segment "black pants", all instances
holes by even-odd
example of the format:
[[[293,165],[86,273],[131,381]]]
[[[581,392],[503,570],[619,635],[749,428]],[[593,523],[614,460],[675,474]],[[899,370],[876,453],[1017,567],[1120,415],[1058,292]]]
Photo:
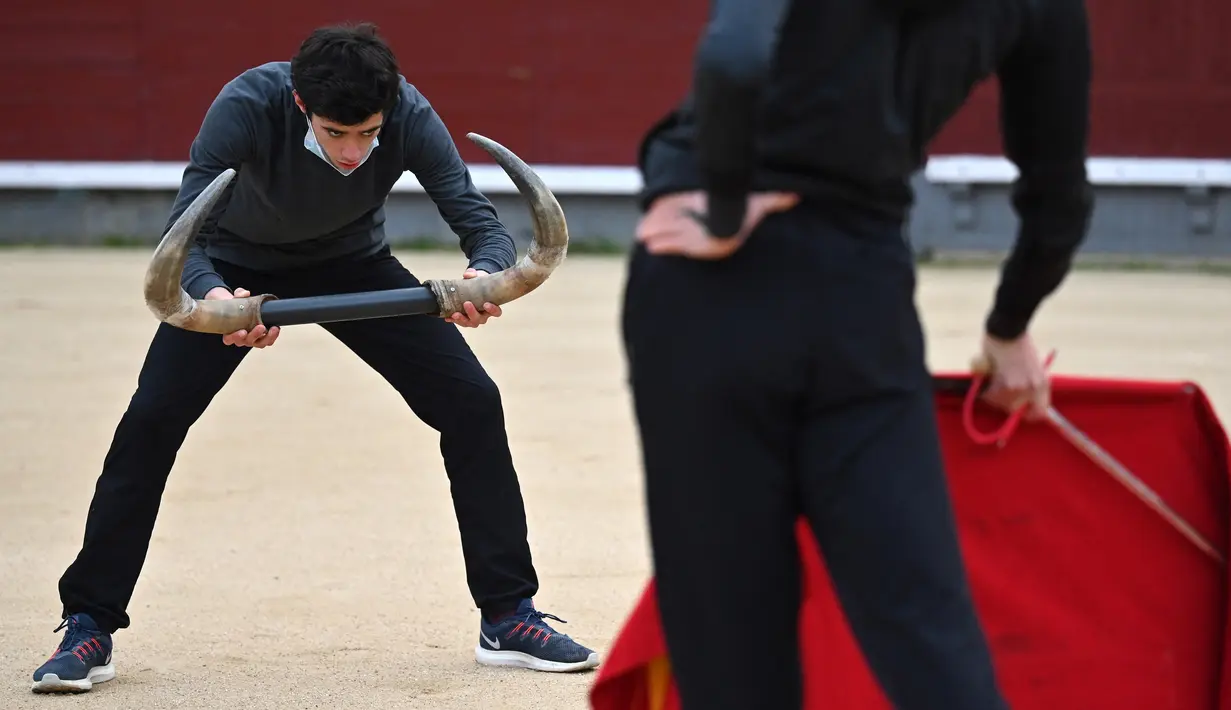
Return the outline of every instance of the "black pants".
[[[853,217],[808,204],[767,219],[742,249],[725,261],[705,262],[636,252],[631,261],[624,303],[623,326],[636,419],[640,432],[658,600],[671,661],[684,710],[794,710],[802,705],[798,627],[801,573],[793,526],[805,515],[816,536],[846,615],[871,668],[896,707],[902,710],[1001,710],[1007,706],[998,691],[988,648],[973,608],[942,468],[921,324],[914,306],[915,268],[900,224]]]
[[[527,525],[520,489],[506,437],[500,393],[454,325],[428,315],[321,325],[393,385],[420,419],[440,433],[440,446],[451,487],[469,587],[475,604],[489,614],[513,609],[521,598],[533,596],[538,588],[527,539]],[[195,333],[160,324],[149,348],[136,391],[115,432],[87,516],[83,547],[58,584],[65,614],[89,612],[106,631],[129,626],[126,609],[144,563],[164,487],[182,441],[250,349],[224,345],[221,336]],[[374,257],[285,273],[259,273],[220,262],[215,267],[232,288],[243,287],[254,293],[271,292],[283,298],[419,286],[418,281],[387,250]]]

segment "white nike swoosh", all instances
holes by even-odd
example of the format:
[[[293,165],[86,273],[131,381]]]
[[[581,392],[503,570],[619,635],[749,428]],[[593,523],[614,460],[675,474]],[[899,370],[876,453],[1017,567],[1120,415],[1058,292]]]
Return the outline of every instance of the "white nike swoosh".
[[[481,631],[480,634],[484,640],[496,650],[500,650],[500,644],[498,640],[494,640],[489,638]]]

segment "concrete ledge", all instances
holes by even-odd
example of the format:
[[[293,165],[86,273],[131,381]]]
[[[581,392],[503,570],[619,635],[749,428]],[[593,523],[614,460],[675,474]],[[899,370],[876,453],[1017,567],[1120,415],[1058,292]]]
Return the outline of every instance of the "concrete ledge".
[[[181,163],[0,162],[0,245],[34,244],[47,245],[154,244],[161,236],[185,166]],[[1089,163],[1097,194],[1096,213],[1082,255],[1111,255],[1148,259],[1223,259],[1231,257],[1231,182],[1231,161],[1166,159],[1094,158]],[[962,252],[1002,253],[1013,245],[1018,222],[1007,198],[1017,171],[1010,162],[998,156],[950,155],[933,157],[911,180],[916,197],[906,236],[920,256]],[[606,250],[629,246],[639,213],[634,199],[641,186],[638,172],[631,166],[535,165],[535,169],[557,195],[568,217],[573,243]],[[393,245],[438,244],[452,249],[458,242],[417,180],[409,173],[396,186],[386,205],[386,237]],[[528,243],[532,229],[527,208],[504,171],[494,164],[470,165],[474,181],[491,200],[521,248]]]

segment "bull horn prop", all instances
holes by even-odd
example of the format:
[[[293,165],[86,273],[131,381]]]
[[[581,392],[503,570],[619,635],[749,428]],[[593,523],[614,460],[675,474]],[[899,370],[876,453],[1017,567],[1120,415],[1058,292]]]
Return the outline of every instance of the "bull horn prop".
[[[538,288],[564,259],[568,243],[567,221],[557,200],[538,175],[512,151],[481,135],[469,133],[467,137],[488,152],[509,176],[529,205],[533,219],[533,240],[525,256],[510,269],[469,279],[428,280],[420,287],[285,299],[268,294],[225,300],[194,300],[180,286],[185,259],[201,226],[236,175],[232,168],[223,172],[193,201],[160,241],[146,271],[144,289],[146,304],[159,320],[179,328],[202,333],[226,334],[263,325],[269,327],[412,315],[438,315],[464,312],[463,305],[468,300],[480,309],[485,302],[502,305],[519,298]]]

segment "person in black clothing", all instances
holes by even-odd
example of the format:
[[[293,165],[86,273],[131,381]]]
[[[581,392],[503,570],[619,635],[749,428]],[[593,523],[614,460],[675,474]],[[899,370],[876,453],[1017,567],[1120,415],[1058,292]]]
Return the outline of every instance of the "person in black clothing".
[[[464,278],[512,267],[516,256],[514,242],[489,201],[477,190],[442,120],[427,99],[400,74],[394,54],[370,24],[321,28],[306,38],[292,62],[270,62],[245,71],[225,85],[206,112],[168,222],[168,228],[221,172],[232,167],[238,174],[200,234],[182,273],[181,285],[193,299],[230,299],[258,292],[289,298],[420,286],[420,282],[391,253],[384,234],[384,204],[394,183],[410,170],[458,236],[469,263]],[[331,323],[322,326],[387,380],[422,420],[438,432],[458,522],[467,579],[474,604],[482,611],[474,654],[480,664],[571,672],[596,667],[599,655],[555,630],[532,602],[539,585],[528,544],[526,514],[506,435],[500,393],[456,327],[476,327],[502,314],[498,305],[465,303],[463,313]],[[184,437],[250,351],[275,345],[280,329],[260,327],[219,337],[160,324],[153,337],[132,400],[118,425],[89,509],[82,548],[59,581],[64,636],[57,650],[34,672],[33,692],[84,692],[114,677],[112,633],[131,624],[127,609],[144,562],[166,481]]]
[[[797,619],[801,580],[793,527],[801,514],[811,524],[857,642],[891,703],[902,710],[1000,710],[1006,707],[969,591],[943,470],[922,328],[914,303],[916,271],[903,226],[912,201],[909,178],[924,162],[927,146],[983,79],[999,80],[1004,148],[1021,173],[1011,196],[1021,225],[983,327],[983,352],[994,370],[988,400],[1037,415],[1048,405],[1047,380],[1028,327],[1043,300],[1060,286],[1088,229],[1093,200],[1086,173],[1092,51],[1083,0],[887,0],[840,3],[779,0],[715,0],[697,49],[693,87],[684,101],[653,126],[639,148],[643,210],[623,296],[622,332],[641,447],[658,600],[672,667],[684,710],[799,708],[802,692]]]

